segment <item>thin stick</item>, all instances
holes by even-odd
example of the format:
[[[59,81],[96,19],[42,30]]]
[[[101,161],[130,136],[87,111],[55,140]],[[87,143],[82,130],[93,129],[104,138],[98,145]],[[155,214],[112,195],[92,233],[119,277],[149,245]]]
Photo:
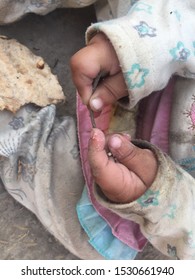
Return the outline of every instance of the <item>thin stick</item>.
[[[104,76],[104,72],[100,72],[94,80],[93,84],[92,95],[93,95],[99,83],[101,78]],[[92,127],[95,128],[97,127],[95,122],[94,113],[92,109],[90,107],[89,110],[90,116]]]

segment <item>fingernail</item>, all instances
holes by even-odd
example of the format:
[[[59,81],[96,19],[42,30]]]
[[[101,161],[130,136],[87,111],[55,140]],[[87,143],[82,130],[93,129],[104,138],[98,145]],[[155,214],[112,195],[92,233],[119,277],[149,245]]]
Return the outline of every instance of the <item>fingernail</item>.
[[[121,139],[117,136],[113,136],[110,140],[110,143],[109,143],[112,148],[116,149],[120,148],[122,143]]]
[[[101,99],[99,98],[95,98],[90,101],[90,105],[96,110],[97,110],[97,111],[102,109],[103,105],[103,103]]]

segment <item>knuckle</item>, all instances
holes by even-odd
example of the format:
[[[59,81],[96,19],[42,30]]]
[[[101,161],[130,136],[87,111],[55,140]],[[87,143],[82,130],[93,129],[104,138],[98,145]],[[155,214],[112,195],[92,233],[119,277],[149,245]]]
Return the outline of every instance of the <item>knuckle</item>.
[[[109,98],[113,100],[113,101],[117,101],[118,97],[117,90],[116,90],[112,87],[110,83],[104,80],[102,83],[102,85],[105,89],[106,93],[109,94]]]
[[[129,147],[129,148],[122,152],[118,154],[117,159],[121,161],[119,162],[128,163],[133,160],[136,156],[137,155],[137,151],[135,147]]]

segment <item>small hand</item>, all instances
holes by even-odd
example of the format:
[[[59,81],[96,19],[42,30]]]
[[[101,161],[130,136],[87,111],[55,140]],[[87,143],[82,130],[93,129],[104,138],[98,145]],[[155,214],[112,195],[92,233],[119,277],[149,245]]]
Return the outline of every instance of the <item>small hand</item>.
[[[117,134],[109,135],[106,139],[103,132],[98,129],[92,129],[92,135],[89,142],[89,160],[93,176],[96,182],[100,187],[102,191],[111,201],[119,203],[127,203],[137,199],[150,187],[154,180],[157,172],[157,161],[152,151],[139,148],[132,144],[129,137],[122,134]],[[106,150],[108,147],[117,161],[117,163],[108,157]]]
[[[84,104],[89,105],[93,111],[101,111],[104,106],[106,105],[115,103],[120,98],[128,95],[125,83],[118,59],[114,49],[107,37],[103,33],[99,33],[92,38],[87,46],[76,53],[71,59],[70,63],[72,74],[72,78],[75,85],[79,93]],[[100,72],[106,73],[106,76],[98,86],[92,97],[92,86],[94,80]]]

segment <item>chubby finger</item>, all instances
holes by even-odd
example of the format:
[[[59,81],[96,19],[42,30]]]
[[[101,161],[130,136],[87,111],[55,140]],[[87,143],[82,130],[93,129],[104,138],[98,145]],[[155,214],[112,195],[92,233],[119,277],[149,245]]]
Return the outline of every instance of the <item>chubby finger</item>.
[[[100,72],[108,73],[108,75],[112,75],[116,73],[120,70],[119,62],[113,47],[108,39],[104,34],[100,32],[92,38],[88,45],[74,54],[70,60],[70,66],[72,75],[72,79],[84,104],[88,105],[90,98],[92,94],[93,82],[94,80]]]
[[[104,134],[100,129],[94,128],[91,133],[91,137],[89,142],[88,155],[89,160],[92,171],[94,177],[97,178],[101,177],[104,172],[105,168],[109,169],[112,168],[112,163],[110,167],[110,164],[109,159],[106,150],[106,138]]]
[[[116,103],[116,101],[123,97],[128,95],[128,93],[126,85],[123,76],[122,72],[120,71],[114,75],[104,78],[100,83],[92,96],[91,96],[89,104],[90,104],[90,108],[94,111],[101,111],[104,106]]]
[[[96,77],[100,71],[101,67],[101,63],[98,59],[97,54],[96,56],[96,51],[93,46],[88,46],[80,50],[75,54],[72,57],[70,61],[70,66],[72,75],[72,79],[83,102],[86,106],[88,103],[92,93],[93,81]]]
[[[157,161],[155,156],[151,150],[147,149],[142,149],[136,146],[130,142],[127,138],[120,134],[114,134],[109,137],[108,142],[108,146],[113,155],[117,160],[119,162],[125,166],[131,171],[135,173],[142,181],[146,186],[146,187],[150,187],[154,180],[157,172]]]

